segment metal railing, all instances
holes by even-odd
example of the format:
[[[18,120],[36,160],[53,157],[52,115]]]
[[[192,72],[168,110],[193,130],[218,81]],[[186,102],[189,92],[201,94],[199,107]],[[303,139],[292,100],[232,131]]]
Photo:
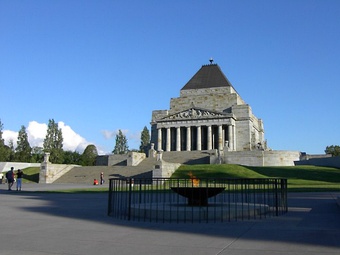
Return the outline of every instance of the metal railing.
[[[195,180],[191,179],[159,178],[111,178],[109,186],[108,211],[108,215],[120,219],[136,221],[165,222],[224,222],[255,219],[260,219],[269,217],[282,215],[288,211],[287,200],[287,179],[275,178],[237,179],[211,178]]]

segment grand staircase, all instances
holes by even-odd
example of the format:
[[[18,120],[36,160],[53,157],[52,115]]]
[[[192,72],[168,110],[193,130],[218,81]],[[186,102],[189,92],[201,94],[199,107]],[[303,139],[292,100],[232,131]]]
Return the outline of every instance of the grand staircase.
[[[106,180],[113,177],[121,177],[148,178],[152,178],[152,170],[154,169],[154,165],[157,163],[156,158],[149,157],[143,160],[139,165],[135,166],[124,166],[120,165],[114,166],[93,166],[75,167],[55,181],[54,183],[81,183],[92,184],[95,179],[100,180],[100,173],[103,172],[104,174],[104,179]],[[171,163],[190,164],[209,164],[209,158],[213,151],[196,151],[188,152],[163,152],[163,156],[162,159],[167,162]]]
[[[163,160],[167,162],[174,163],[178,163],[190,165],[199,164],[209,164],[210,162],[210,155],[214,154],[216,152],[213,150],[206,150],[204,151],[179,151],[163,152]]]
[[[138,166],[92,166],[76,167],[72,169],[54,182],[55,183],[93,183],[94,179],[100,180],[100,173],[103,172],[104,174],[104,179],[106,180],[113,177],[127,177],[152,178],[152,172],[154,165],[157,161],[153,158],[147,158],[141,162]]]

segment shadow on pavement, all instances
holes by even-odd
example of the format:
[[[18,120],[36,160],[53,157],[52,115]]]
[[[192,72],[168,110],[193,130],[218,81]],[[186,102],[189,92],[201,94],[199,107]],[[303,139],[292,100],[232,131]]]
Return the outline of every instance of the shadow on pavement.
[[[157,231],[168,231],[199,235],[240,238],[257,241],[274,241],[295,244],[304,244],[340,248],[340,208],[336,203],[336,196],[340,195],[339,193],[290,193],[288,201],[289,211],[286,215],[259,220],[238,222],[208,223],[159,223],[124,221],[115,219],[107,216],[108,193],[58,193],[12,192],[1,190],[1,202],[6,198],[6,204],[29,213],[39,214],[43,214],[54,217],[62,217],[87,221],[93,221],[101,224],[131,228],[145,229]]]

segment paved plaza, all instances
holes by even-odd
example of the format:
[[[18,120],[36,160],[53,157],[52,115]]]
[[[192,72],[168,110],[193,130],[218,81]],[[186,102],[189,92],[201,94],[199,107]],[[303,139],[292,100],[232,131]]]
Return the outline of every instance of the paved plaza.
[[[340,193],[289,193],[289,213],[279,217],[253,221],[200,224],[195,223],[177,224],[130,222],[117,220],[107,216],[107,205],[108,195],[104,193],[75,193],[71,194],[35,192],[36,191],[53,190],[74,187],[84,188],[86,185],[25,184],[23,192],[7,191],[7,186],[3,184],[0,188],[0,225],[1,255],[58,255],[127,254],[159,254],[163,255],[172,254],[184,254],[257,255],[301,255],[340,254],[340,208],[335,201]]]

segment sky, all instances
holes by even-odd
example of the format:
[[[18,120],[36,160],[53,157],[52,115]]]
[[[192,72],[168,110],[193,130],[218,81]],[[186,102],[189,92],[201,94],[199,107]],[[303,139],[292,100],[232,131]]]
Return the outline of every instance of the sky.
[[[194,0],[167,0],[161,1],[141,0],[0,0],[0,118],[3,125],[3,136],[7,144],[11,138],[16,145],[18,131],[25,125],[31,146],[42,146],[49,120],[54,119],[63,131],[64,149],[82,153],[87,145],[94,144],[100,154],[109,154],[114,148],[116,135],[119,129],[127,136],[129,149],[139,149],[141,132],[146,125],[150,131],[151,111],[169,109],[171,98],[179,97],[180,90],[200,68],[213,58],[244,101],[251,106],[253,113],[264,121],[265,137],[270,149],[300,151],[312,154],[323,154],[327,145],[340,145],[340,103],[340,1],[336,0]]]

